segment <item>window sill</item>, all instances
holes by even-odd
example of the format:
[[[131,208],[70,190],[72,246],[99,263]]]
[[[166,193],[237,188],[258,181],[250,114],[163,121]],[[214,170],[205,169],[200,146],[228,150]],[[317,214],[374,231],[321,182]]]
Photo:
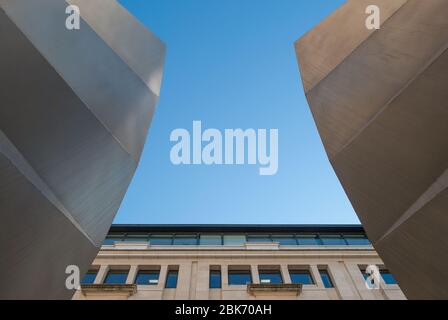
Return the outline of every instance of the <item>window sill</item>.
[[[137,285],[133,284],[81,284],[81,292],[86,296],[90,295],[107,294],[112,294],[123,295],[127,297],[134,295],[137,291]]]
[[[253,296],[268,295],[274,295],[278,294],[285,295],[298,296],[302,291],[302,284],[247,284],[247,292]]]

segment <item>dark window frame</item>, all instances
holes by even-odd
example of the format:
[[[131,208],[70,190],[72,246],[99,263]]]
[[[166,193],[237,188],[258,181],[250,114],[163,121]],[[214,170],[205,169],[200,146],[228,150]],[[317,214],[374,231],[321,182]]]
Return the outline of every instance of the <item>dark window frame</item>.
[[[126,284],[127,279],[129,275],[129,269],[109,269],[103,281],[103,284],[107,284],[116,285]],[[119,274],[123,276],[123,281],[115,282],[117,281],[111,282],[108,278],[112,275],[117,275]]]
[[[320,245],[325,246],[347,246],[348,244],[343,235],[344,234],[336,233],[319,233],[318,236],[320,243]],[[332,239],[336,239],[338,240],[342,243],[338,244],[325,244],[325,238]]]
[[[296,234],[295,236],[296,242],[297,242],[299,246],[318,246],[322,245],[322,243],[318,234],[317,233],[313,233],[307,234],[308,233],[305,233],[301,234]],[[310,244],[306,243],[306,244],[301,243],[301,241],[304,239],[313,239],[313,242],[315,243]]]
[[[139,285],[153,286],[157,286],[159,284],[160,278],[160,270],[147,270],[143,269],[137,271],[134,281],[134,284]],[[157,280],[157,283],[152,283],[148,281],[148,283],[139,283],[139,279],[138,281],[140,275],[150,275],[148,274],[157,275],[157,278],[155,279],[147,279],[150,280]]]
[[[209,289],[221,289],[222,287],[222,271],[217,269],[211,269],[209,272]],[[218,278],[220,280],[215,280]]]
[[[386,285],[398,285],[398,283],[395,277],[388,269],[384,268],[380,268],[380,274],[383,281]],[[385,272],[388,276],[385,278],[384,276]],[[392,280],[392,282],[388,281],[391,280]]]
[[[178,284],[179,270],[173,269],[167,271],[165,282],[165,288],[168,289],[176,289]],[[174,278],[172,277],[175,276]]]
[[[153,234],[149,234],[149,238],[148,236],[150,246],[151,245],[160,246],[171,246],[173,245],[174,235],[170,233],[168,234],[159,233],[155,233]],[[151,240],[153,239],[151,238],[162,239],[167,239],[169,243],[162,243],[154,244]]]
[[[173,237],[172,245],[175,246],[195,246],[199,245],[199,235],[197,234],[174,234]],[[190,240],[194,239],[194,243],[188,244],[183,244],[175,243],[177,242],[175,241],[180,239],[190,239]]]
[[[317,283],[316,282],[310,269],[306,268],[301,269],[299,268],[288,268],[289,276],[290,274],[291,283],[295,284],[310,285],[314,285]],[[305,275],[309,276],[309,283],[298,282],[294,280],[293,274],[294,275],[296,274]]]
[[[283,284],[284,282],[283,276],[280,269],[259,269],[258,271],[260,283],[264,283],[265,282],[261,280],[267,280],[267,279],[271,280],[269,283],[270,284]],[[275,281],[275,277],[277,276],[279,281]],[[273,278],[274,280],[273,282],[272,280]]]
[[[231,286],[241,285],[245,285],[253,283],[253,279],[252,277],[251,270],[243,269],[234,269],[232,270],[228,270],[228,285]],[[240,281],[233,281],[239,279],[234,276],[239,276],[248,277],[249,282],[247,280],[244,284]]]
[[[334,282],[332,277],[327,267],[320,267],[319,269],[318,267],[319,275],[320,276],[325,288],[328,289],[335,288]]]
[[[212,234],[214,233],[202,233],[198,234],[198,245],[203,246],[223,246],[224,244],[223,234],[218,233]],[[208,236],[219,237],[219,243],[217,244],[202,244],[201,241],[201,237],[203,236]]]
[[[90,269],[92,270],[88,270],[81,281],[81,284],[87,285],[90,284],[94,284],[95,281],[98,275],[98,271],[100,270]],[[91,281],[85,281],[87,277],[93,280]],[[88,277],[89,275],[93,275],[93,279],[92,277]]]

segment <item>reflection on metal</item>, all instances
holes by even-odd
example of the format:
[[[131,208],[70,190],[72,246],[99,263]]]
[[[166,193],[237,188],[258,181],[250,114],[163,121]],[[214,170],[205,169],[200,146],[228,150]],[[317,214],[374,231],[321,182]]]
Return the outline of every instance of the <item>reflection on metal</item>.
[[[393,273],[408,298],[448,298],[448,238],[445,233],[448,228],[448,89],[448,0],[375,0],[381,11],[381,30],[368,30],[365,26],[365,8],[372,2],[368,0],[349,0],[345,5],[299,40],[296,47],[305,92],[328,156],[370,239],[387,266]]]
[[[70,298],[74,292],[65,289],[66,269],[67,265],[78,265],[84,274],[97,253],[118,209],[138,164],[160,91],[165,51],[164,45],[114,0],[0,0],[0,227],[0,298]],[[79,30],[67,30],[66,25],[66,7],[71,4],[80,7],[81,23]]]

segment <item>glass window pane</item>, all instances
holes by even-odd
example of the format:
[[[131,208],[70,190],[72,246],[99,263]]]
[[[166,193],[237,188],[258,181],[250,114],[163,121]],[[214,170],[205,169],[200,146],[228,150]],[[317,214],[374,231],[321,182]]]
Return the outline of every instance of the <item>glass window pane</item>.
[[[114,245],[115,242],[119,242],[123,241],[124,235],[108,235],[105,239],[103,243],[103,245]]]
[[[245,235],[224,235],[224,245],[242,245],[246,242],[246,238]]]
[[[158,271],[150,271],[142,270],[138,272],[135,280],[135,284],[140,285],[158,285],[159,273]]]
[[[178,275],[178,271],[176,270],[170,270],[172,271],[168,271],[165,286],[165,288],[176,288],[177,286]]]
[[[197,239],[196,235],[177,235],[179,236],[175,236],[174,240],[173,245],[197,245]]]
[[[172,245],[172,236],[170,235],[152,235],[149,239],[150,245]]]
[[[222,245],[222,239],[221,235],[200,235],[200,245]]]
[[[290,275],[292,283],[295,284],[309,285],[314,284],[314,282],[311,275],[309,271],[305,270],[290,270]]]
[[[366,245],[371,245],[371,244],[369,240],[366,236],[360,235],[359,236],[353,235],[345,235],[344,237],[348,245],[357,245],[361,246]]]
[[[344,239],[339,235],[322,235],[321,234],[320,239],[323,245],[327,245],[331,246],[334,245],[338,246],[342,246],[346,245],[346,243]]]
[[[297,245],[297,242],[293,235],[273,235],[272,238],[273,242],[277,242],[281,245]]]
[[[247,242],[258,243],[271,243],[272,241],[272,240],[269,235],[248,235],[247,238]]]
[[[397,284],[397,282],[393,275],[387,270],[380,270],[380,273],[382,277],[384,282],[389,285],[396,284]]]
[[[128,271],[126,270],[110,270],[107,275],[104,281],[105,284],[125,284],[128,275]]]
[[[87,272],[81,282],[81,284],[93,284],[97,275],[97,271],[93,270],[91,270]]]
[[[221,271],[219,270],[211,270],[210,273],[210,288],[221,288],[222,284],[221,275]]]
[[[259,273],[260,283],[263,284],[282,284],[283,282],[282,277],[280,271],[260,271]]]
[[[311,246],[320,245],[320,243],[316,235],[299,235],[296,237],[299,244],[300,245],[304,245]]]
[[[325,287],[326,288],[332,288],[334,287],[332,281],[328,272],[328,270],[324,269],[320,269],[322,270],[319,270],[320,275],[322,280]]]
[[[148,242],[148,236],[146,235],[127,235],[124,239],[125,242],[142,242],[140,243]]]
[[[245,285],[251,283],[252,283],[251,275],[250,271],[242,270],[244,271],[229,270],[228,277],[229,285]]]

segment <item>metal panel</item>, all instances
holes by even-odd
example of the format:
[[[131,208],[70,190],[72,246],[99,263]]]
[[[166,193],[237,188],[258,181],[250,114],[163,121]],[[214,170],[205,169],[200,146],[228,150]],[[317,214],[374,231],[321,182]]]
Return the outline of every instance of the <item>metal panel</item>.
[[[85,273],[108,231],[138,164],[159,93],[164,56],[164,45],[152,34],[139,25],[136,38],[132,38],[132,26],[139,24],[125,10],[112,1],[106,1],[114,8],[113,13],[79,2],[79,9],[99,24],[89,24],[82,20],[80,30],[70,31],[65,28],[67,2],[62,0],[1,0],[0,5],[0,149],[0,187],[1,191],[0,214],[2,219],[1,250],[5,252],[0,265],[0,298],[69,298],[74,292],[65,289],[65,267],[70,264],[78,265]],[[115,25],[114,32],[124,29],[129,37],[127,41],[114,41],[110,33],[104,41],[100,36],[107,31],[96,32],[95,27],[100,24]],[[150,63],[138,61],[151,50]],[[119,53],[128,52],[129,56],[125,60]]]
[[[416,0],[393,0],[388,3],[395,6],[395,12],[382,21],[381,29],[375,31],[366,36],[364,24],[359,22],[368,17],[357,1],[351,0],[341,8],[349,22],[340,20],[339,14],[335,14],[296,43],[298,58],[305,85],[307,98],[328,156],[369,237],[385,262],[397,278],[408,298],[448,298],[448,274],[439,266],[448,266],[448,244],[442,239],[444,230],[448,229],[448,221],[439,214],[447,211],[445,191],[448,187],[448,110],[446,104],[448,100],[448,19],[448,2],[443,0],[422,1]],[[346,26],[351,24],[358,33],[361,43],[352,42],[350,50],[344,49],[344,58],[330,68],[320,55],[314,57],[313,53],[323,41],[327,51],[325,55],[339,57],[342,51],[331,39],[342,38],[340,25]],[[327,71],[323,77],[314,70],[320,66]],[[316,79],[312,89],[308,84]],[[383,14],[383,3],[379,2]]]

